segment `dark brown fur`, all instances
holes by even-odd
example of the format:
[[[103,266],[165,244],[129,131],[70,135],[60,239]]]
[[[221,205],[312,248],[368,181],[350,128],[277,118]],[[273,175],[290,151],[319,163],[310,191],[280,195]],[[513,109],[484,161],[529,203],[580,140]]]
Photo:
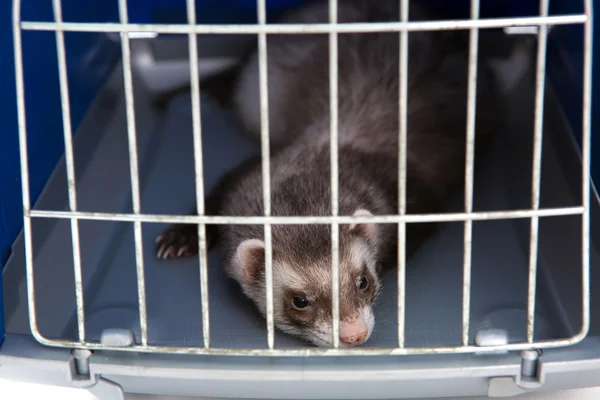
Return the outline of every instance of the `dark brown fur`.
[[[397,33],[339,34],[339,215],[351,215],[360,208],[377,215],[398,214],[399,41]],[[269,89],[270,127],[273,146],[271,162],[271,216],[325,216],[331,214],[329,123],[329,47],[326,35],[294,36],[269,36]],[[407,128],[407,214],[442,212],[447,196],[464,183],[467,86],[466,32],[410,33],[408,79]],[[284,265],[290,273],[302,277],[315,299],[312,312],[294,309],[289,301],[297,292],[283,287],[276,323],[285,330],[309,339],[313,321],[331,318],[331,286],[317,281],[310,285],[311,277],[321,280],[326,275],[315,265],[328,266],[331,259],[331,231],[329,226],[274,225],[272,233],[274,265]],[[260,156],[247,161],[227,174],[207,198],[206,215],[243,216],[264,216]],[[350,248],[359,241],[367,246],[375,263],[391,265],[397,257],[397,239],[405,241],[410,256],[435,228],[434,224],[408,224],[404,238],[397,238],[397,224],[380,224],[376,241],[357,235],[346,226],[340,227],[340,261],[349,260]],[[501,99],[485,63],[480,63],[477,90],[476,142],[479,150],[500,126],[503,109]],[[354,318],[357,309],[374,302],[380,287],[378,277],[367,273],[371,287],[365,292],[357,292],[354,281],[361,266],[341,268],[340,313],[342,320]],[[207,228],[211,246],[218,240],[229,274],[236,277],[233,260],[239,244],[248,239],[263,239],[263,226],[233,225],[209,226]],[[344,22],[377,22],[398,20],[398,1],[349,0],[340,2],[339,21]],[[197,253],[196,227],[191,225],[174,226],[159,239],[157,249],[162,256],[174,257],[184,245],[186,256]],[[252,82],[243,68],[233,96],[241,120],[251,132],[257,133],[255,109],[258,102],[254,97]],[[264,274],[255,280],[241,284],[245,293],[264,308]],[[323,22],[323,2],[315,2],[315,12],[289,16],[292,20]],[[418,6],[411,5],[411,19],[422,19],[425,14]]]

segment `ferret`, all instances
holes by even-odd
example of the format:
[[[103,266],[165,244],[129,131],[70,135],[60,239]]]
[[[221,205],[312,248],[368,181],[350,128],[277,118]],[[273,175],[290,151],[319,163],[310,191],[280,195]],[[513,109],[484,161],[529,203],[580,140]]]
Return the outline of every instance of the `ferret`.
[[[339,216],[398,215],[399,87],[399,32],[343,33],[338,35],[339,141]],[[268,79],[269,127],[271,147],[271,216],[331,216],[329,66],[329,35],[268,35]],[[452,189],[464,183],[467,101],[468,32],[411,32],[409,36],[407,124],[407,213],[440,213]],[[331,228],[327,225],[272,225],[274,322],[278,329],[318,346],[332,347],[332,307]],[[398,224],[340,224],[339,239],[340,346],[351,347],[365,343],[372,334],[375,322],[373,307],[382,286],[379,273],[396,259],[398,240],[405,240],[409,257],[432,232],[432,224],[407,224],[405,237],[397,238]],[[210,249],[217,242],[223,255],[225,269],[262,313],[266,313],[264,233],[260,225],[206,225]],[[263,216],[262,174],[260,156],[246,161],[223,177],[206,199],[206,214],[226,216]],[[260,129],[258,55],[254,51],[241,66],[232,87],[231,102],[244,129],[259,139]],[[478,150],[500,126],[503,105],[494,78],[484,62],[478,67],[476,139]],[[343,23],[399,21],[398,0],[345,0],[338,3],[338,21]],[[193,256],[198,252],[197,226],[189,224],[172,226],[157,238],[156,251],[158,258],[169,259]],[[280,23],[328,23],[328,1],[313,1],[284,15]],[[410,20],[427,20],[427,10],[412,0]]]

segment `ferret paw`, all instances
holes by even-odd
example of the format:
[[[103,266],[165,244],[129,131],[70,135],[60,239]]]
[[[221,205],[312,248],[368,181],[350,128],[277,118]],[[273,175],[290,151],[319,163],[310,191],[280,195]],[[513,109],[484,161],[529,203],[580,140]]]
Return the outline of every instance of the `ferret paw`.
[[[156,245],[155,250],[157,258],[166,260],[170,259],[185,258],[194,256],[198,254],[198,233],[196,225],[186,224],[181,224],[172,226],[161,234],[157,236],[155,243]]]

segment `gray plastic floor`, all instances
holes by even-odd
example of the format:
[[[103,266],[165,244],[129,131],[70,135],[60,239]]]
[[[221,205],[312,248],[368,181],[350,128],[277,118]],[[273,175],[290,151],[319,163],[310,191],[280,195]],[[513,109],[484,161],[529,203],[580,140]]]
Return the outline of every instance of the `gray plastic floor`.
[[[448,223],[409,263],[407,273],[406,345],[412,347],[461,344],[462,269],[463,227],[462,223]],[[471,338],[478,329],[500,328],[509,331],[511,342],[525,339],[527,284],[527,255],[513,221],[474,222],[472,262]],[[98,339],[104,328],[130,328],[139,333],[133,230],[132,224],[91,221],[81,221],[87,339]],[[149,128],[155,131],[151,135],[138,125],[140,140],[140,166],[142,211],[146,213],[187,213],[195,205],[195,196],[190,96],[181,96],[171,102],[163,124]],[[143,232],[149,336],[151,344],[190,346],[202,346],[198,260],[164,262],[154,258],[154,237],[166,227],[161,224],[143,224]],[[209,253],[209,280],[211,345],[215,347],[266,348],[265,322],[223,272],[217,251]],[[42,332],[51,336],[62,335],[76,337],[73,279],[58,280],[50,273],[57,263],[72,263],[68,221],[60,221],[48,234],[44,247],[35,259],[36,271],[41,271],[44,277],[35,277],[38,288],[38,318]],[[204,98],[202,108],[206,190],[210,189],[220,175],[246,157],[259,151],[257,145],[242,135],[229,111],[216,109]],[[130,197],[114,200],[121,192],[111,188],[130,184],[127,170],[114,171],[112,165],[129,165],[125,139],[121,137],[121,148],[97,145],[89,162],[103,165],[103,182],[87,182],[80,175],[79,190],[80,203],[85,204],[85,197],[101,202],[119,204],[121,208],[107,211],[129,212]],[[505,160],[501,154],[493,154],[482,173],[478,173],[475,188],[475,210],[510,209],[506,187]],[[395,347],[397,343],[396,277],[393,271],[384,276],[384,289],[377,304],[375,331],[367,346],[378,347]],[[564,336],[564,327],[545,312],[544,296],[537,296],[536,340]],[[277,347],[305,345],[279,333],[276,338]],[[39,203],[48,205],[65,194],[51,193],[50,184]],[[63,324],[55,311],[66,301],[72,311]],[[76,142],[76,154],[84,154],[83,148],[90,148],[89,140],[80,136]]]

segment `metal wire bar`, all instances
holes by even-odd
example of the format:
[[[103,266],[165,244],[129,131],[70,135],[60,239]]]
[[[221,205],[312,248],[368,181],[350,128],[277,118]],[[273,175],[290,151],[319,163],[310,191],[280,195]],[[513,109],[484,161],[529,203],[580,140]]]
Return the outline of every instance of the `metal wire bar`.
[[[188,38],[188,46],[190,65],[193,140],[194,144],[194,159],[197,215],[205,215],[204,184],[202,132],[201,119],[200,87],[199,78],[198,57],[197,38],[195,33],[189,33]],[[206,228],[204,224],[198,224],[198,236],[201,298],[203,333],[203,339],[205,348],[210,348],[210,329],[208,283],[208,268],[206,234]],[[196,12],[194,0],[186,0],[188,25],[192,26],[196,26]]]
[[[399,91],[399,166],[398,194],[399,204],[399,215],[403,217],[406,213],[406,175],[407,153],[407,100],[408,56],[408,31],[401,31],[400,36]],[[397,302],[398,336],[398,347],[403,348],[405,344],[405,317],[406,267],[406,223],[401,221],[398,225],[398,256],[397,287],[398,295]],[[401,0],[400,7],[400,18],[401,22],[407,22],[409,15],[409,4],[408,0]]]
[[[72,218],[92,220],[118,221],[129,222],[172,223],[249,225],[254,224],[279,224],[283,225],[296,224],[327,224],[336,223],[341,224],[374,223],[380,224],[405,222],[409,223],[430,222],[463,222],[467,220],[490,220],[528,218],[532,216],[546,217],[576,215],[580,215],[586,211],[582,205],[573,207],[551,208],[532,210],[490,211],[467,213],[413,214],[403,215],[345,216],[280,216],[276,217],[266,216],[205,216],[183,215],[134,214],[112,213],[54,211],[44,210],[31,210],[25,215],[31,217],[68,219]]]
[[[58,23],[27,21],[21,22],[21,28],[25,30],[97,32],[153,32],[163,34],[185,34],[189,33],[206,34],[296,34],[337,32],[342,33],[378,32],[421,31],[456,30],[476,28],[485,29],[532,25],[540,26],[547,25],[583,24],[589,19],[585,14],[537,17],[497,18],[491,19],[431,21],[363,23],[317,24],[274,24],[252,25],[198,25],[192,26],[181,24],[136,24],[102,23]]]
[[[547,26],[541,26],[538,32],[538,40],[536,74],[535,100],[534,123],[534,136],[532,170],[531,209],[535,210],[539,209],[540,197],[541,170],[544,100],[545,90],[546,53],[548,29]],[[535,305],[537,270],[539,219],[537,216],[532,216],[530,228],[529,259],[528,289],[527,308],[527,339],[529,343],[533,343],[534,333]],[[541,16],[547,16],[549,11],[549,0],[542,0],[540,3],[540,12]]]
[[[126,107],[127,128],[130,165],[130,174],[132,194],[132,203],[133,213],[139,215],[141,210],[140,201],[137,142],[133,88],[130,43],[127,31],[121,34],[122,59]],[[134,221],[135,254],[138,292],[140,327],[142,345],[147,345],[148,341],[147,312],[146,298],[142,232],[141,225],[141,221]],[[119,0],[118,4],[119,8],[120,21],[124,24],[128,23],[127,0]]]
[[[330,98],[330,146],[331,180],[331,196],[332,216],[338,216],[339,200],[339,170],[338,154],[339,150],[338,129],[338,38],[336,32],[329,32],[329,70]],[[332,321],[333,349],[339,348],[340,335],[339,334],[340,325],[339,304],[339,225],[333,222],[331,226],[332,276]],[[330,24],[337,24],[337,0],[329,0],[329,20]]]
[[[473,209],[474,162],[476,115],[477,80],[479,33],[477,27],[470,30],[469,43],[468,72],[468,85],[467,92],[468,96],[467,107],[466,145],[465,170],[465,186],[464,190],[465,200],[465,213],[471,213]],[[472,251],[472,220],[466,220],[464,224],[463,251],[463,277],[462,300],[462,340],[463,346],[467,346],[469,341],[470,311],[471,283]],[[470,15],[472,20],[477,20],[479,17],[479,11],[480,7],[479,0],[471,0],[471,11]]]
[[[584,338],[579,335],[568,339],[541,341],[534,344],[528,343],[516,343],[505,345],[483,346],[449,346],[414,348],[372,348],[362,347],[338,349],[313,347],[297,349],[248,349],[189,347],[145,346],[138,345],[127,347],[121,347],[105,346],[99,343],[88,342],[83,344],[64,340],[52,340],[41,337],[37,338],[40,343],[48,346],[70,348],[84,348],[95,350],[156,353],[169,354],[217,355],[224,356],[272,356],[295,357],[318,356],[371,356],[404,355],[453,354],[477,353],[481,354],[562,347],[573,345],[581,341]]]
[[[584,209],[582,217],[582,324],[580,332],[575,336],[580,340],[586,337],[588,333],[590,325],[590,215],[591,193],[590,187],[591,183],[590,171],[591,157],[590,153],[591,141],[591,121],[593,48],[593,9],[592,0],[585,0],[584,4],[585,10],[588,20],[585,24],[584,29],[584,54],[583,87],[582,126],[582,202]]]
[[[581,341],[587,334],[589,327],[589,274],[590,134],[592,39],[592,0],[585,0],[586,15],[547,17],[547,0],[541,5],[542,11],[546,8],[545,17],[458,21],[443,21],[360,24],[337,24],[330,17],[330,24],[311,24],[269,25],[265,23],[265,0],[258,1],[259,25],[208,25],[196,26],[190,19],[190,10],[188,6],[188,25],[149,25],[127,24],[126,0],[119,0],[120,24],[91,24],[63,23],[58,17],[56,23],[20,22],[20,0],[15,0],[13,8],[13,26],[23,199],[25,254],[27,271],[29,316],[33,334],[40,343],[52,346],[125,351],[186,354],[287,356],[378,355],[439,354],[505,351],[568,346]],[[353,217],[333,215],[329,217],[270,217],[270,178],[269,157],[263,157],[269,153],[266,47],[266,35],[272,33],[294,34],[299,33],[330,33],[330,46],[335,43],[336,55],[330,54],[330,72],[335,68],[335,123],[334,118],[333,94],[331,106],[332,182],[337,178],[337,158],[334,168],[333,155],[337,156],[337,32],[374,32],[401,31],[401,39],[410,31],[424,31],[446,29],[471,29],[471,34],[478,29],[527,25],[541,25],[540,42],[544,40],[544,60],[548,25],[585,23],[584,87],[583,100],[582,167],[582,206],[539,210],[539,170],[536,196],[532,188],[532,203],[537,196],[537,206],[529,210],[443,214]],[[405,349],[400,341],[399,326],[399,348],[377,349],[323,349],[313,348],[293,350],[274,349],[272,274],[271,224],[326,224],[353,223],[396,223],[460,221],[488,220],[512,218],[531,218],[537,221],[539,217],[582,214],[582,329],[576,336],[566,339],[533,343],[533,319],[528,319],[528,334],[527,343],[485,347],[468,346],[463,325],[463,346],[419,348]],[[192,216],[140,215],[139,186],[129,39],[129,32],[187,33],[196,40],[195,33],[259,33],[259,55],[263,164],[263,195],[265,199],[265,217],[210,217],[202,215]],[[70,139],[70,114],[63,104],[69,105],[63,31],[97,32],[121,32],[130,157],[132,180],[133,214],[92,213],[76,211],[76,190],[73,170],[69,171],[69,157],[73,155],[66,154],[67,173],[73,196],[69,190],[70,212],[31,210],[30,199],[24,98],[21,29],[56,31],[63,112],[65,124],[65,147]],[[265,224],[265,241],[267,280],[267,312],[269,349],[212,349],[206,343],[204,348],[148,346],[147,341],[146,303],[143,270],[141,222],[178,222],[200,224]],[[134,222],[142,336],[142,344],[127,348],[103,346],[97,343],[85,342],[80,330],[80,342],[46,339],[39,332],[36,319],[31,224],[31,217],[71,219],[72,227],[80,219]],[[534,164],[541,161],[541,139],[543,108],[543,83],[541,96],[536,85],[536,140],[534,144]],[[530,291],[528,313],[535,315],[535,279],[531,280],[532,263],[530,254]],[[201,147],[200,113],[194,116],[194,134],[195,154]],[[199,110],[199,81],[195,85],[192,78],[192,102],[196,101]],[[204,181],[196,166],[196,181]],[[56,10],[61,8],[59,0],[52,0]],[[332,252],[336,252],[336,239],[332,238]],[[332,269],[339,279],[339,264]],[[339,341],[334,322],[334,341]],[[190,58],[194,58],[190,39]],[[402,125],[400,121],[400,143],[402,141]],[[540,64],[540,48],[538,48],[538,69]],[[332,191],[332,207],[338,207],[334,200]],[[336,0],[330,0],[330,12]],[[203,288],[203,321],[205,308]],[[463,296],[463,321],[465,300]],[[535,232],[537,248],[537,224]],[[329,80],[334,80],[332,72]]]
[[[61,30],[55,32],[56,39],[60,90],[62,117],[65,148],[65,159],[68,187],[69,207],[71,211],[77,211],[77,196],[75,170],[73,150],[70,105],[68,80],[64,34]],[[79,340],[85,342],[85,326],[84,295],[80,247],[79,222],[75,219],[70,219],[71,231],[72,247],[75,287],[77,323]],[[62,22],[62,11],[61,0],[52,0],[54,17],[56,22]]]
[[[21,0],[14,0],[12,17],[13,37],[15,68],[15,75],[19,145],[23,215],[24,223],[23,227],[25,258],[29,322],[30,328],[35,339],[41,343],[46,340],[40,332],[38,327],[35,300],[35,288],[33,254],[31,218],[30,214],[31,206],[27,141],[27,134],[24,83],[22,43],[22,34],[20,26],[21,6]]]
[[[264,213],[265,217],[269,217],[271,213],[270,163],[269,128],[268,86],[267,53],[267,40],[265,32],[260,32],[258,38],[259,83],[260,105],[261,133],[262,182],[264,209]],[[267,333],[268,349],[274,349],[274,330],[273,297],[272,256],[272,226],[265,223],[264,228],[265,252],[265,267],[266,285]],[[266,7],[265,0],[257,0],[257,10],[259,26],[264,26],[266,23]]]

